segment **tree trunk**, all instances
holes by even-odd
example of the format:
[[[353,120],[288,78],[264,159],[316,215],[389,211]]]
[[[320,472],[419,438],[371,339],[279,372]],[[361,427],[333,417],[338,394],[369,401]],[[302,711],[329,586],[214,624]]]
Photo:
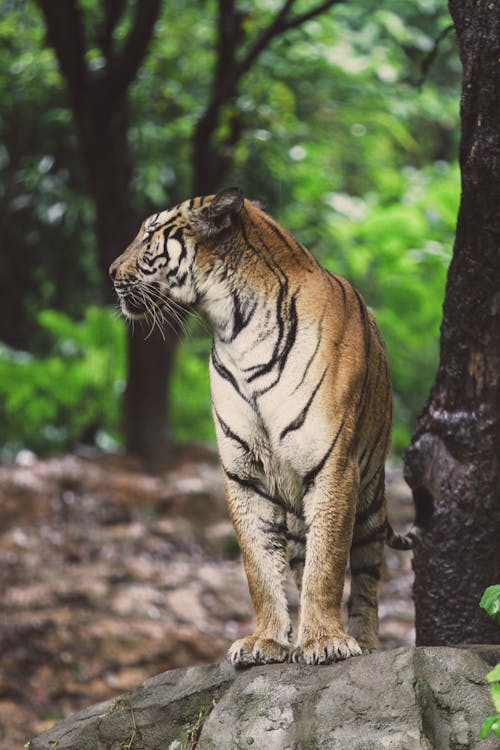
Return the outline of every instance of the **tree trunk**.
[[[126,97],[114,103],[111,111],[102,92],[86,104],[77,114],[81,141],[92,194],[96,207],[96,228],[100,265],[106,274],[110,263],[120,254],[135,236],[144,217],[139,217],[134,209],[131,191],[131,155],[127,137],[128,123]],[[147,330],[138,326],[128,330],[128,373],[123,408],[123,426],[126,451],[139,456],[152,469],[160,468],[168,461],[171,444],[168,416],[168,388],[173,367],[177,338],[170,334],[165,342],[157,329],[146,340]]]
[[[36,0],[45,19],[49,44],[55,49],[61,71],[67,82],[71,107],[76,122],[92,196],[96,207],[96,229],[99,259],[102,270],[106,273],[110,264],[126,247],[138,231],[142,218],[135,213],[131,191],[132,161],[128,140],[128,89],[144,60],[161,5],[160,0],[143,0],[135,5],[134,17],[127,37],[115,48],[113,34],[125,10],[125,3],[103,3],[104,19],[98,38],[106,64],[103,70],[90,72],[86,64],[84,12],[76,0],[54,3],[49,0]],[[177,341],[170,337],[167,346],[156,331],[145,341],[146,332],[137,327],[134,335],[129,329],[128,342],[128,376],[124,402],[125,449],[140,456],[150,467],[159,468],[167,460],[168,436],[167,390]]]
[[[449,7],[455,24],[463,70],[461,114],[462,130],[460,157],[462,191],[454,252],[448,275],[441,332],[440,366],[426,407],[417,424],[417,428],[405,460],[405,477],[413,490],[418,522],[426,528],[414,559],[417,645],[500,642],[500,629],[478,606],[484,588],[500,581],[500,67],[499,63],[500,7],[498,0],[482,4],[474,0],[450,0]]]

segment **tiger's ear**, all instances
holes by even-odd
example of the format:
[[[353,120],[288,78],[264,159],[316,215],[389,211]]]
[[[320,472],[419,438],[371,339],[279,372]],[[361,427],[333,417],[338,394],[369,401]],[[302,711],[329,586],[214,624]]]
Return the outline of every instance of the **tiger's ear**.
[[[228,188],[219,193],[208,203],[202,207],[192,212],[192,219],[195,227],[201,235],[207,238],[215,238],[228,232],[231,228],[235,219],[241,211],[244,202],[244,198],[243,194],[239,188]]]
[[[262,197],[260,197],[255,199],[251,199],[251,203],[259,209],[263,211],[266,211],[268,203],[267,199]]]

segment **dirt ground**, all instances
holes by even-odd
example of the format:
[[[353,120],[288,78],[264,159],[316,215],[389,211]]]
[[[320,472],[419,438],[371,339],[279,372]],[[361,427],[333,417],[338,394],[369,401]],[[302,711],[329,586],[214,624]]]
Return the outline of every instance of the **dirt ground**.
[[[211,449],[191,446],[179,452],[173,469],[161,476],[149,476],[132,460],[121,456],[83,453],[40,460],[22,453],[16,465],[0,465],[0,750],[13,750],[63,717],[93,703],[116,696],[157,673],[173,668],[222,660],[231,641],[251,630],[252,611],[239,553],[227,514],[216,454]],[[384,574],[380,586],[381,641],[384,648],[414,644],[411,554],[387,549]],[[389,467],[388,485],[391,519],[396,529],[407,528],[413,516],[410,495],[398,469]],[[291,611],[296,614],[296,595],[290,582]]]

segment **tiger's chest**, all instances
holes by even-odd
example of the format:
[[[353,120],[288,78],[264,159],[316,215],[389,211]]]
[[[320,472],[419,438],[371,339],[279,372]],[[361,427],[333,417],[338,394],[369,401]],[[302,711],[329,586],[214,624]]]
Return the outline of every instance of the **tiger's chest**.
[[[284,428],[297,411],[297,396],[290,397],[285,378],[282,384],[276,384],[269,393],[260,395],[257,399],[252,397],[252,391],[246,388],[244,379],[238,378],[235,372],[212,360],[211,367],[211,386],[213,413],[219,451],[223,469],[245,481],[255,483],[271,495],[282,499],[292,506],[299,508],[304,494],[304,477],[323,449],[323,441],[317,435],[311,436],[305,430],[283,435]]]
[[[304,493],[304,484],[293,455],[292,457],[278,445],[273,444],[266,429],[262,427],[255,431],[250,440],[249,450],[247,454],[242,454],[233,461],[239,471],[246,475],[248,479],[258,482],[270,495],[281,498],[293,507],[299,507]]]

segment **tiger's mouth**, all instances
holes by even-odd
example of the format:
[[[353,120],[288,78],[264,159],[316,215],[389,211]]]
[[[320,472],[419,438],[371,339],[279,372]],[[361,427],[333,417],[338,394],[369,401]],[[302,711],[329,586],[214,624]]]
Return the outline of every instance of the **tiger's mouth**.
[[[141,319],[145,317],[148,311],[146,304],[135,295],[133,294],[127,294],[119,293],[119,298],[122,312],[124,316],[130,319]]]

